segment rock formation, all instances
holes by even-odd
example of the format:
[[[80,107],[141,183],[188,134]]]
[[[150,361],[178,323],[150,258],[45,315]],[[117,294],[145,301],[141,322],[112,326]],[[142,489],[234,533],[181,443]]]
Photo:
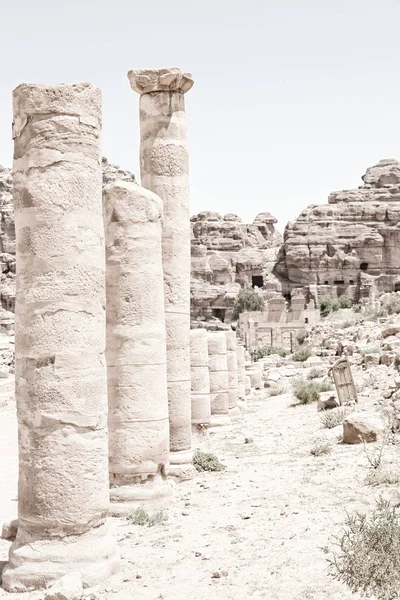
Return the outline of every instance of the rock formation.
[[[156,195],[132,182],[118,180],[103,187],[103,207],[106,247],[106,286],[108,399],[109,405],[109,459],[111,507],[113,514],[130,513],[137,502],[163,498],[170,496],[170,484],[166,480],[169,464],[169,429],[166,360],[166,345],[162,259],[162,202]]]
[[[101,195],[100,139],[101,125],[101,91],[89,83],[58,86],[20,85],[13,93],[14,123],[13,201],[16,213],[16,228],[18,281],[16,323],[16,393],[19,439],[18,532],[9,554],[9,560],[1,576],[5,590],[21,592],[43,587],[71,571],[80,571],[85,585],[90,586],[109,577],[118,566],[115,540],[108,534],[106,522],[109,500],[106,367],[105,362],[105,309],[104,242]]]
[[[191,89],[193,82],[192,76],[176,68],[153,70],[130,70],[128,76],[132,89],[140,94],[140,125],[141,143],[140,147],[141,181],[143,186],[157,194],[163,201],[164,214],[162,234],[165,310],[167,345],[167,370],[170,435],[170,474],[180,479],[186,479],[194,476],[196,472],[192,464],[191,433],[190,328],[190,238],[188,154],[186,138],[186,124],[184,94]]]
[[[202,212],[191,217],[191,316],[195,319],[209,319],[214,317],[228,323],[230,323],[234,301],[241,287],[246,286],[256,286],[265,290],[276,289],[277,283],[275,278],[271,275],[281,238],[275,227],[276,219],[268,213],[260,213],[251,225],[244,224],[239,217],[233,214],[228,214],[223,217],[218,213]]]
[[[334,192],[328,197],[328,204],[312,205],[305,209],[295,221],[288,223],[284,235],[284,240],[274,271],[281,280],[284,293],[290,293],[294,288],[309,285],[318,285],[319,295],[347,295],[357,300],[361,297],[373,295],[372,287],[378,292],[400,290],[400,162],[393,159],[387,159],[368,169],[363,177],[364,184],[357,189]]]

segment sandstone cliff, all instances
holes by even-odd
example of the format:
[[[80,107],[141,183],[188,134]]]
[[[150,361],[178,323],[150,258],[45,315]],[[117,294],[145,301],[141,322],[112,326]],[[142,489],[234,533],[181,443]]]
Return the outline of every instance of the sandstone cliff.
[[[242,286],[251,286],[266,289],[276,289],[276,280],[272,273],[278,249],[281,243],[281,237],[275,228],[276,219],[268,213],[260,213],[252,224],[244,224],[237,215],[228,214],[223,217],[219,213],[209,212],[201,212],[191,218],[192,235],[191,240],[192,271],[191,288],[191,312],[193,318],[206,318],[215,317],[229,322],[236,295]]]
[[[274,271],[283,283],[283,291],[287,293],[297,286],[318,285],[320,294],[341,295],[345,293],[356,299],[371,294],[371,289],[381,292],[398,289],[400,281],[400,163],[393,159],[386,159],[369,168],[362,178],[364,184],[357,189],[332,192],[326,205],[312,205],[305,209],[294,222],[288,223],[284,233],[284,240]]]

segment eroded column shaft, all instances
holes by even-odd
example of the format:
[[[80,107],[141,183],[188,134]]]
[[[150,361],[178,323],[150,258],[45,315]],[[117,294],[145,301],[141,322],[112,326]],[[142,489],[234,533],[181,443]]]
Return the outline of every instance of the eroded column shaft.
[[[245,350],[243,344],[237,344],[237,357],[238,379],[238,389],[239,399],[244,400],[246,396],[245,389]]]
[[[208,348],[207,331],[204,329],[192,329],[190,333],[191,369],[192,425],[209,425],[211,414],[210,401],[210,381],[208,363]]]
[[[89,83],[71,85],[47,86],[22,84],[13,93],[14,129],[13,195],[15,212],[17,277],[16,304],[16,393],[19,435],[18,535],[10,551],[10,560],[3,573],[3,586],[9,591],[23,591],[44,586],[60,576],[75,570],[81,571],[85,583],[91,585],[109,576],[117,565],[114,540],[107,534],[105,522],[109,503],[106,370],[105,359],[105,307],[104,242],[101,197],[102,176],[100,162],[101,91]]]
[[[103,191],[104,220],[106,243],[107,333],[107,353],[109,416],[109,460],[112,512],[117,513],[132,510],[132,506],[136,501],[155,499],[169,494],[169,486],[164,481],[169,465],[169,431],[166,362],[166,345],[161,235],[162,219],[162,202],[156,195],[134,183],[119,181],[106,186]]]
[[[211,415],[211,425],[225,425],[229,423],[229,383],[227,361],[227,353],[226,336],[224,332],[208,332],[208,339],[209,365],[210,387]]]
[[[164,207],[163,238],[163,263],[167,350],[167,375],[170,430],[171,474],[192,476],[195,472],[191,466],[192,459],[191,446],[191,395],[190,372],[190,234],[188,156],[186,137],[186,125],[184,99],[184,92],[191,88],[193,80],[176,68],[144,71],[130,71],[128,75],[132,88],[140,93],[141,169],[141,182],[144,187],[154,192],[162,199]],[[173,465],[179,465],[174,471]]]
[[[238,378],[237,355],[237,343],[236,332],[232,330],[225,332],[227,343],[227,356],[228,378],[229,386],[228,397],[229,417],[234,418],[241,414],[238,405]]]

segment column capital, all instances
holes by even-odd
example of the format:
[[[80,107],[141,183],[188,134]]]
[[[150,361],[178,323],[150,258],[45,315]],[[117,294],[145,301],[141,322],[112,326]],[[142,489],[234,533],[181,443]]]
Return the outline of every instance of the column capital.
[[[128,77],[132,89],[141,95],[153,92],[158,92],[169,91],[185,93],[190,90],[194,82],[191,74],[182,72],[178,67],[155,69],[137,69],[128,71]]]

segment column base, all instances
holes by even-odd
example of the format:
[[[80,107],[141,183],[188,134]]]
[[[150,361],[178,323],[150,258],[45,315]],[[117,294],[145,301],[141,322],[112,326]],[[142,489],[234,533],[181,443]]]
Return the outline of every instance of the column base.
[[[169,469],[168,476],[177,481],[182,481],[189,480],[193,478],[197,475],[197,471],[193,465],[193,454],[192,450],[186,450],[182,451],[170,452],[170,465]]]
[[[209,430],[210,433],[229,431],[231,427],[231,420],[228,414],[215,414],[211,416],[211,420]]]
[[[81,573],[84,587],[92,587],[106,580],[111,576],[119,571],[120,561],[115,539],[108,531],[107,523],[78,536],[69,536],[38,540],[19,528],[16,540],[12,544],[9,551],[9,560],[2,573],[2,587],[9,592],[26,592],[48,587],[55,581],[65,575],[77,571]]]
[[[240,419],[241,413],[241,412],[238,405],[233,408],[229,409],[228,413],[229,417],[232,421],[236,421]]]
[[[110,501],[109,514],[116,517],[125,516],[129,515],[140,506],[144,505],[153,507],[162,508],[170,505],[173,493],[173,483],[165,477],[157,476],[155,478],[147,480],[145,482],[127,485],[114,486],[110,488]]]

